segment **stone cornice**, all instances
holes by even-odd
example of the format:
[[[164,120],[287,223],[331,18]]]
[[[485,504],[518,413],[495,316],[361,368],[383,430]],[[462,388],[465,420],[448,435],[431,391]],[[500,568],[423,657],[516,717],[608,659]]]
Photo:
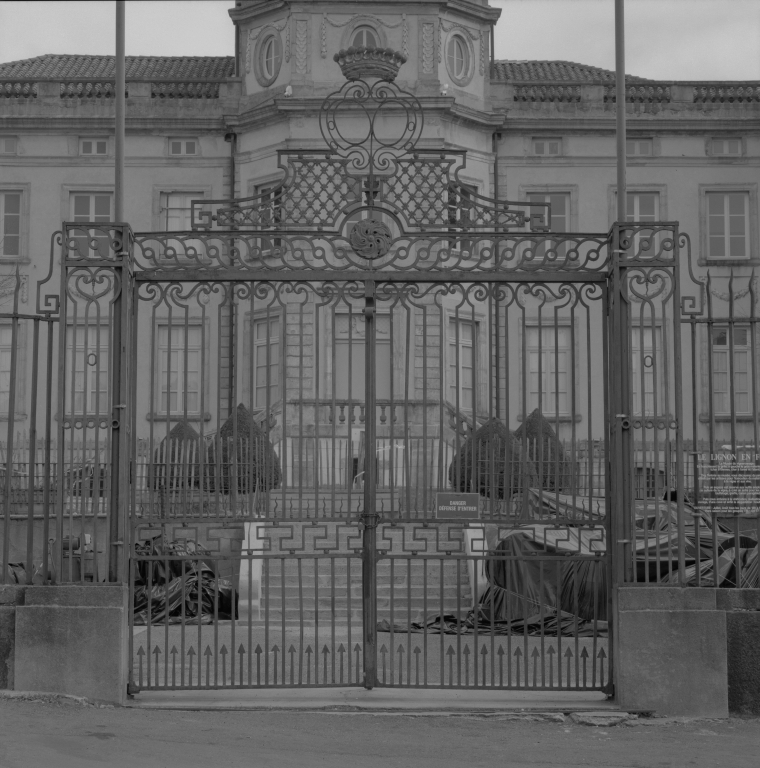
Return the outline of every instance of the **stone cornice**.
[[[760,133],[760,115],[749,115],[743,118],[722,116],[714,118],[703,115],[696,117],[690,115],[677,118],[648,115],[642,118],[629,114],[627,121],[627,129],[632,132],[667,133],[700,133],[720,131],[739,131],[746,133],[748,129],[755,133]],[[510,133],[520,133],[535,130],[588,133],[615,133],[615,115],[613,111],[606,115],[567,115],[555,114],[548,116],[538,111],[534,119],[522,113],[518,115],[509,112],[505,115],[502,124],[502,131]]]

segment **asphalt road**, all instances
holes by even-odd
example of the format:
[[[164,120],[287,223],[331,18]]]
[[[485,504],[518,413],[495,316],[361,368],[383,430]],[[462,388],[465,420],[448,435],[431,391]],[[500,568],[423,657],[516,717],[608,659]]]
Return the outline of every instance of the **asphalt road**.
[[[485,766],[489,768],[603,766],[607,768],[651,768],[684,767],[757,768],[760,750],[760,720],[689,721],[647,720],[635,725],[596,727],[575,724],[566,718],[564,722],[517,720],[502,715],[497,717],[259,712],[199,712],[98,708],[66,703],[42,703],[0,699],[0,768],[108,766],[210,768],[215,766],[257,768],[324,765],[333,768],[368,768]]]

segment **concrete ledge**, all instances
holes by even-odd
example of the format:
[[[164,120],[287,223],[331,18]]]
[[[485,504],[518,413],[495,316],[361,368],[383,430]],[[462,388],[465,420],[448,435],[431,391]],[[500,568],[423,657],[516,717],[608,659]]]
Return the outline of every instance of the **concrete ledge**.
[[[121,586],[47,586],[27,588],[25,604],[16,608],[15,645],[15,689],[25,691],[44,691],[85,697],[91,700],[122,704],[126,698],[128,589]]]
[[[0,690],[12,689],[14,685],[15,651],[15,637],[16,607],[24,603],[26,587],[18,585],[1,585],[0,590]]]
[[[717,589],[717,607],[722,610],[730,611],[739,610],[760,611],[760,589]]]
[[[121,607],[123,603],[123,592],[124,588],[118,585],[91,585],[87,586],[69,585],[47,585],[28,588],[25,597],[25,606],[54,606],[61,607],[66,606],[89,607]]]
[[[27,587],[18,585],[0,585],[0,605],[16,605],[23,604],[25,593]]]
[[[760,611],[738,611],[726,613],[728,670],[728,706],[731,714],[744,715],[760,715]]]
[[[663,715],[720,718],[728,716],[728,693],[726,613],[715,609],[717,591],[662,587],[658,588],[622,587],[616,591],[618,614],[615,649],[616,671],[616,701],[625,710],[651,710]]]
[[[623,611],[660,611],[683,610],[716,610],[718,606],[716,593],[722,590],[707,588],[690,588],[659,586],[626,586],[618,589],[618,610]]]

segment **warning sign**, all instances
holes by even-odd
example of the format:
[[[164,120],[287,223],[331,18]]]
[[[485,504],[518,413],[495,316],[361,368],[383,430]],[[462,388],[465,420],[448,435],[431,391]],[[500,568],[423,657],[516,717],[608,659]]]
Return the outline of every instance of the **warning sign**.
[[[459,493],[439,492],[436,496],[436,518],[443,518],[470,519],[480,519],[479,506],[480,498],[479,494],[473,493]]]

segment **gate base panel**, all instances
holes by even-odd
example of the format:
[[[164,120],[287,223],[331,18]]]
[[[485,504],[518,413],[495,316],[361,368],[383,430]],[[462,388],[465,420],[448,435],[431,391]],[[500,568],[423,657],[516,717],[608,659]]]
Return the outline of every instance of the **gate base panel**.
[[[16,607],[15,648],[15,689],[22,691],[40,691],[82,696],[92,700],[120,705],[125,703],[126,693],[128,646],[127,638],[128,590],[127,586],[30,586],[25,589],[24,604]]]
[[[718,609],[716,589],[691,589],[659,587],[621,587],[616,590],[617,609],[616,640],[615,644],[617,664],[615,679],[617,703],[626,710],[652,710],[661,715],[718,718],[728,717],[728,690],[726,613]]]

